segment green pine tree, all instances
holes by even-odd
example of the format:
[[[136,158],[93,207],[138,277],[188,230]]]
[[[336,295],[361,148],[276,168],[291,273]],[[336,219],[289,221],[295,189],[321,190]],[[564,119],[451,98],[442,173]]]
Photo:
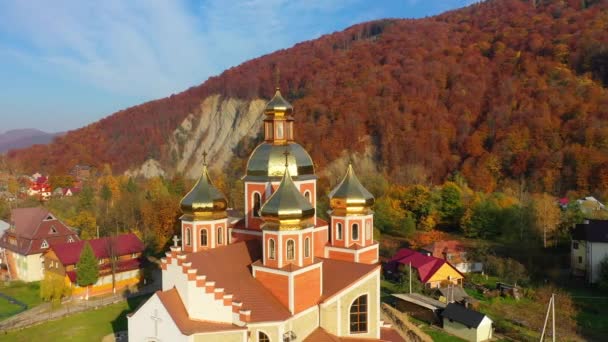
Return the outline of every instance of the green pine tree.
[[[77,284],[82,287],[92,285],[97,282],[99,275],[98,262],[95,256],[92,248],[88,242],[86,242],[81,253],[80,258],[76,266]]]

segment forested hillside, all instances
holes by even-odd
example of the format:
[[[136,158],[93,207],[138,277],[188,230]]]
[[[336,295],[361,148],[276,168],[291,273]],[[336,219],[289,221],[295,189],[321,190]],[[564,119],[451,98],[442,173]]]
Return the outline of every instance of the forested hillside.
[[[475,189],[489,191],[506,184],[526,180],[530,191],[546,191],[559,195],[571,189],[605,195],[608,190],[608,15],[608,1],[538,0],[535,8],[529,0],[493,0],[433,17],[417,20],[384,20],[365,23],[249,61],[182,93],[127,109],[59,138],[51,145],[9,152],[9,161],[26,172],[42,168],[52,172],[62,172],[79,162],[100,166],[108,162],[119,173],[153,158],[168,166],[172,161],[166,141],[189,113],[196,113],[204,99],[212,95],[249,100],[270,97],[274,91],[276,70],[280,70],[280,85],[285,96],[294,104],[297,123],[297,140],[305,145],[321,168],[347,149],[361,151],[371,143],[376,150],[375,161],[388,176],[399,182],[418,181],[439,183],[458,172]]]

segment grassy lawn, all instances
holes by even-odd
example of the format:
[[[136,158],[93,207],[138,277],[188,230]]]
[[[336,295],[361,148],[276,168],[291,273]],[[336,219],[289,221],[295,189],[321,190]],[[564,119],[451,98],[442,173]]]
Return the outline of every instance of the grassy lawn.
[[[578,310],[576,319],[579,327],[585,336],[594,340],[601,340],[608,336],[608,293],[594,288],[571,281],[572,282],[563,282],[567,285],[565,288],[570,294]]]
[[[36,282],[26,283],[18,281],[15,281],[6,286],[0,282],[0,292],[4,294],[12,297],[26,304],[30,308],[40,304],[42,302],[40,298],[40,282]]]
[[[6,295],[14,298],[27,305],[28,309],[39,305],[41,301],[39,294],[39,289],[40,283],[38,282],[27,283],[16,281],[8,284],[0,283],[0,292]],[[22,310],[21,306],[11,303],[4,298],[0,298],[0,321],[18,313]]]
[[[99,341],[105,336],[111,333],[119,331],[127,330],[127,322],[126,315],[134,310],[144,300],[148,298],[143,296],[123,302],[104,307],[97,310],[89,311],[73,315],[59,320],[47,322],[33,327],[22,330],[9,333],[5,335],[0,335],[0,341],[21,341],[25,342],[38,340],[42,337],[48,341]]]
[[[450,334],[444,331],[440,328],[431,326],[427,323],[423,321],[417,319],[408,315],[409,321],[417,326],[432,338],[434,342],[461,342],[465,341],[465,340]]]
[[[9,301],[3,298],[0,298],[0,321],[18,313],[22,311],[22,307],[15,304],[10,303]]]

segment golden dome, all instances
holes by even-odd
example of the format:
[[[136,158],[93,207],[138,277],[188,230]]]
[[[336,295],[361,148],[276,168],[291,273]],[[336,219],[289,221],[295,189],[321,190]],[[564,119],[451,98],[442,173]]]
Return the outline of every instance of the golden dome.
[[[271,143],[264,142],[257,146],[249,158],[247,165],[245,181],[267,181],[271,179],[279,180],[284,175],[285,167],[285,158],[283,154],[286,148],[290,151],[288,158],[288,168],[292,176],[297,180],[316,179],[314,165],[311,157],[302,146],[296,143],[289,143],[285,145],[275,145]]]
[[[331,210],[345,211],[347,213],[366,213],[374,203],[374,197],[359,181],[355,174],[351,164],[349,164],[346,174],[340,184],[335,187],[329,194]]]
[[[213,184],[210,178],[206,164],[204,164],[202,174],[197,182],[187,195],[183,198],[180,204],[182,212],[195,218],[208,218],[217,219],[226,217],[227,202],[224,196]]]
[[[293,110],[293,106],[286,100],[282,96],[278,87],[277,86],[274,96],[266,106],[264,112],[267,114],[283,113],[287,114],[291,114]]]
[[[298,229],[310,226],[310,223],[305,221],[315,216],[315,210],[310,203],[300,192],[292,180],[289,169],[286,166],[282,180],[277,189],[263,205],[260,210],[261,215],[268,227],[278,229]]]

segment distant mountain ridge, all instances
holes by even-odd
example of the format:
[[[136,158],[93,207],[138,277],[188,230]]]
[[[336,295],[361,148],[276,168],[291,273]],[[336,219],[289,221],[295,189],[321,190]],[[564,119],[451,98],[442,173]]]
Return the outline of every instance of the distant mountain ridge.
[[[27,148],[36,144],[49,144],[56,137],[66,133],[48,133],[37,129],[27,128],[25,129],[18,129],[10,130],[0,134],[0,153],[4,153],[12,149],[16,149]]]
[[[8,161],[24,171],[34,171],[42,165],[51,172],[64,172],[76,163],[98,166],[109,163],[115,172],[140,169],[136,174],[143,175],[184,173],[192,176],[200,165],[202,149],[208,149],[210,162],[224,168],[234,155],[241,163],[260,139],[259,125],[264,113],[256,111],[260,100],[269,99],[274,92],[276,69],[280,68],[280,85],[283,96],[294,104],[296,140],[307,148],[320,171],[345,153],[370,153],[379,170],[398,182],[438,183],[458,173],[475,189],[491,191],[499,187],[515,189],[523,183],[528,191],[563,194],[569,190],[608,194],[608,89],[608,1],[552,0],[537,1],[535,8],[529,0],[488,0],[467,7],[424,19],[389,19],[364,23],[248,61],[181,93],[122,110],[104,119],[58,138],[51,144],[8,152]]]

